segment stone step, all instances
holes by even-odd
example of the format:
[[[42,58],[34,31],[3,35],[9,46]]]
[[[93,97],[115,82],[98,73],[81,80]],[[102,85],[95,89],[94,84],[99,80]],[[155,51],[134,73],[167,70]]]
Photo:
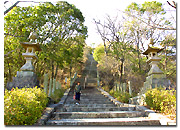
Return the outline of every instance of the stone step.
[[[104,101],[100,100],[102,101],[95,100],[93,101],[87,101],[89,102],[85,101],[80,101],[80,104],[113,104],[113,102],[109,101]],[[72,99],[67,99],[65,103],[68,104],[75,104],[76,102],[76,100]]]
[[[93,80],[88,79],[86,83],[86,84],[88,87],[87,83],[97,83],[97,78],[94,79],[96,80],[91,79]]]
[[[88,118],[128,118],[137,117],[144,116],[142,112],[138,111],[108,111],[106,112],[54,112],[53,115],[54,119],[53,117],[54,120],[59,120],[65,118],[63,119],[67,118],[66,119],[72,118],[71,119],[79,118],[77,119]]]
[[[114,125],[122,126],[129,125],[127,126],[134,125],[147,126],[151,125],[155,126],[156,125],[161,125],[159,120],[148,119],[142,118],[88,118],[84,119],[67,119],[55,120],[51,120],[47,121],[46,125],[83,125],[87,126],[91,125],[95,126],[96,125],[101,125],[105,126]]]
[[[97,78],[91,78],[87,77],[87,81],[97,81]]]
[[[92,82],[88,82],[86,86],[96,87],[97,86],[97,82],[93,82],[92,84]]]
[[[80,103],[81,101],[84,102],[106,102],[111,101],[109,99],[105,98],[101,99],[103,98],[96,99],[90,98],[89,99],[85,98],[80,98]],[[67,101],[71,101],[75,99],[69,98],[68,97]]]
[[[94,104],[92,103],[96,104],[100,104],[98,103],[105,104],[113,104],[113,102],[104,100],[80,100],[80,104]],[[67,98],[66,103],[71,103],[72,104],[76,103],[76,100],[72,99],[68,99]]]
[[[75,107],[66,107],[60,108],[55,111],[60,112],[94,112],[109,111],[135,111],[136,110],[135,107],[78,107],[78,105]]]
[[[88,99],[88,98],[99,99],[103,99],[105,98],[108,99],[102,95],[100,95],[88,94],[90,95],[84,94],[82,92],[81,97],[81,98]]]
[[[116,105],[114,104],[79,104],[78,107],[116,107]],[[64,107],[75,107],[78,105],[74,104],[65,104]]]
[[[82,96],[81,94],[80,99],[81,100],[89,100],[94,101],[92,100],[96,101],[97,100],[102,101],[102,100],[106,101],[110,101],[111,100],[103,97],[99,97],[87,96]],[[73,97],[74,95],[70,96],[66,99],[69,100],[73,100]]]

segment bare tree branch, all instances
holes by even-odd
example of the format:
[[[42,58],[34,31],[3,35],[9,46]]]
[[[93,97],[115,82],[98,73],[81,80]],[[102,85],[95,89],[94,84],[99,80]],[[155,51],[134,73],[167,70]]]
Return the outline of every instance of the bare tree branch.
[[[4,5],[5,4],[10,1],[4,1]]]
[[[17,5],[20,1],[18,1],[10,7],[5,11],[4,10],[4,15],[7,13]]]
[[[172,7],[176,9],[176,3],[173,1],[172,1],[174,5],[173,5],[168,1],[166,2]]]
[[[5,11],[4,10],[4,15],[8,13],[9,11],[15,7],[16,7],[19,2],[28,2],[39,3],[41,2],[31,1],[18,1],[15,3]],[[44,3],[48,3],[53,4],[50,2],[42,2]],[[4,4],[5,4],[9,1],[5,1]]]
[[[4,35],[7,35],[15,37],[26,37],[24,36],[18,36],[7,33],[4,33]]]

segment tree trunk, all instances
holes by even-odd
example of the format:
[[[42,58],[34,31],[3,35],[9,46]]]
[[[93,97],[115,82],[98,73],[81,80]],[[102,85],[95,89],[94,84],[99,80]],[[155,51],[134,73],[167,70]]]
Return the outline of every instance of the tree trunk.
[[[120,83],[122,83],[123,71],[123,63],[122,61],[120,68],[120,75],[121,73],[120,78]]]
[[[71,59],[70,68],[70,80],[71,78],[72,72],[71,74],[72,66],[72,61]]]
[[[165,51],[165,62],[164,69],[166,72],[167,68],[167,50],[166,49],[167,47],[165,42],[165,49],[164,47]]]
[[[59,64],[57,63],[56,69],[54,77],[54,79],[56,79],[58,70]]]
[[[123,76],[123,72],[124,60],[124,56],[121,60],[121,64],[119,70],[120,68],[120,83],[122,83]]]
[[[106,45],[105,40],[103,40],[104,46],[105,56],[109,55],[108,54]]]
[[[54,78],[54,63],[53,65],[54,61],[52,59],[52,67],[51,65],[52,69],[52,76],[51,77],[53,81]]]
[[[137,46],[138,58],[138,66],[140,71],[141,71],[141,67],[140,58],[140,52],[139,49],[140,51],[139,46],[139,41],[140,43],[139,38],[139,31],[137,31]]]
[[[11,81],[12,77],[11,79],[11,67],[10,69],[9,61],[7,59],[8,65],[9,72],[9,76],[8,80]]]

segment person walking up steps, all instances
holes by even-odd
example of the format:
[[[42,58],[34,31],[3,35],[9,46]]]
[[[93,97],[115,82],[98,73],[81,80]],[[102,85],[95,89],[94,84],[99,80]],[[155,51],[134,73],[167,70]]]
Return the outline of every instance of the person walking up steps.
[[[81,90],[80,82],[77,82],[77,85],[76,85],[74,90],[75,94],[76,104],[79,105],[80,104],[80,100]]]

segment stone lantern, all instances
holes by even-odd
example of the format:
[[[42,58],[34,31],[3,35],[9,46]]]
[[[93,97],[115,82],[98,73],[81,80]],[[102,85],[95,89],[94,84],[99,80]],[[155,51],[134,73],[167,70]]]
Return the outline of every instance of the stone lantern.
[[[147,104],[143,101],[145,101],[145,94],[147,90],[158,87],[168,88],[170,84],[170,82],[167,78],[166,80],[166,75],[164,74],[162,70],[159,69],[158,64],[162,58],[158,57],[158,53],[162,51],[164,49],[162,48],[154,47],[153,44],[154,44],[152,38],[149,46],[148,44],[148,49],[146,51],[141,54],[143,54],[147,56],[147,61],[146,61],[151,67],[149,73],[148,71],[148,76],[146,77],[146,81],[144,83],[143,87],[142,87],[140,92],[139,92],[138,96],[134,97],[129,99],[129,103],[138,105],[142,105]]]
[[[149,70],[148,76],[154,74],[163,74],[162,70],[160,70],[157,64],[160,62],[161,58],[159,56],[158,58],[158,53],[163,50],[161,47],[161,49],[157,47],[152,47],[148,46],[148,49],[142,54],[147,55],[148,58],[146,62],[149,63],[150,67],[151,66],[150,72]]]
[[[162,58],[158,57],[158,53],[162,51],[163,49],[164,48],[160,48],[148,45],[148,49],[144,52],[142,54],[146,55],[148,57],[146,62],[149,63],[150,67],[151,67],[149,73],[148,71],[148,76],[146,78],[146,82],[145,80],[144,85],[140,93],[144,93],[149,89],[157,87],[165,87],[165,88],[169,87],[170,83],[170,82],[167,78],[166,80],[166,75],[164,74],[162,70],[159,69],[158,64]],[[151,45],[152,43],[152,39],[150,43]]]
[[[35,51],[41,51],[41,49],[38,43],[35,43],[35,39],[37,38],[37,34],[33,32],[33,33],[30,34],[29,39],[30,37],[30,42],[27,42],[21,43],[22,47],[25,48],[26,52],[24,53],[22,53],[22,55],[26,61],[26,62],[20,69],[20,71],[17,71],[17,73],[16,77],[13,78],[13,82],[8,83],[7,85],[7,89],[12,89],[14,87],[22,88],[25,87],[32,87],[39,86],[39,82],[35,73],[35,71],[33,65],[33,61],[37,59],[37,55],[36,57]]]
[[[21,43],[22,47],[25,48],[26,52],[21,54],[23,55],[23,56],[26,61],[26,62],[20,69],[21,72],[17,74],[22,74],[24,76],[29,75],[33,75],[34,71],[34,68],[32,63],[34,62],[32,61],[37,59],[36,53],[35,55],[35,51],[41,51],[41,49],[39,45],[40,44],[28,42],[23,42],[25,43]],[[32,37],[34,38],[29,40],[31,41],[35,41],[35,38],[37,37]],[[31,32],[30,37],[30,39],[32,34],[33,35]]]

